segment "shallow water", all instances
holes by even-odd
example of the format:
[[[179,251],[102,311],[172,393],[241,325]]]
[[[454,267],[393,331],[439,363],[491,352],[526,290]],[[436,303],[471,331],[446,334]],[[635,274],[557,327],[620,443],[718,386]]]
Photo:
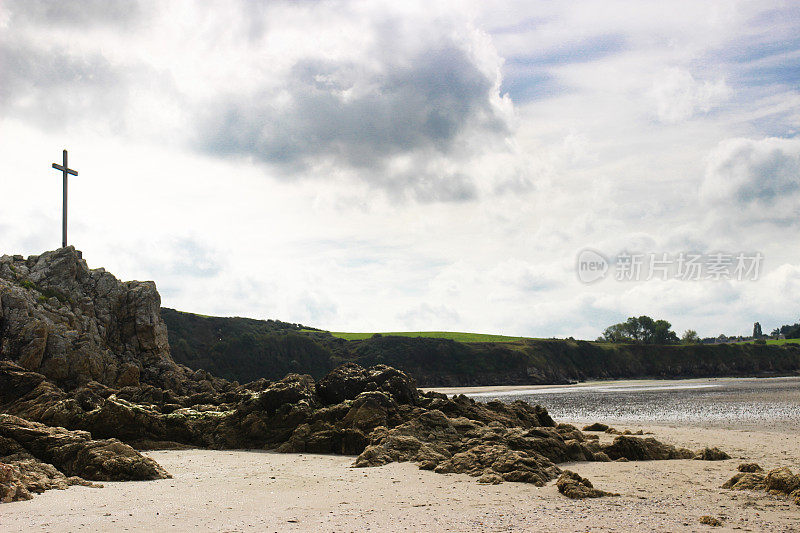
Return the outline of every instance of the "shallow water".
[[[555,420],[598,421],[622,424],[650,424],[751,429],[787,430],[795,432],[800,425],[800,377],[786,378],[759,378],[657,381],[600,382],[573,386],[539,388],[526,387],[511,391],[472,393],[466,394],[480,401],[498,400],[506,402],[520,400],[545,406]]]

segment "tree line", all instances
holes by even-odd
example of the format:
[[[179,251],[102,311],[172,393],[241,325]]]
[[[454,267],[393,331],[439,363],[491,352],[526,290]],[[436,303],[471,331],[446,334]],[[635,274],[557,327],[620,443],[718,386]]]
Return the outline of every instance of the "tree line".
[[[626,321],[609,326],[597,340],[603,342],[658,345],[682,344],[700,344],[702,340],[695,330],[689,329],[679,338],[672,328],[671,323],[661,319],[657,320],[645,315],[637,317],[630,317]],[[771,331],[773,337],[783,335],[788,339],[800,338],[800,322],[789,325],[784,325]],[[756,321],[754,325],[752,338],[763,344],[764,336],[760,323]]]

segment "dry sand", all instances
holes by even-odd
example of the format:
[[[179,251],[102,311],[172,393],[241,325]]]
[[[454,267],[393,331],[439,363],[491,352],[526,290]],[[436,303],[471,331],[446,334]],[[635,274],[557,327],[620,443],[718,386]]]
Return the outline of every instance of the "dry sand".
[[[173,479],[144,482],[105,483],[105,488],[72,487],[64,491],[51,490],[28,501],[0,505],[0,532],[61,531],[567,531],[800,531],[800,507],[766,493],[725,491],[718,487],[733,475],[740,461],[756,461],[766,468],[788,466],[796,472],[800,467],[800,446],[796,428],[788,432],[761,432],[652,426],[643,428],[663,441],[696,449],[711,444],[726,450],[735,459],[719,462],[689,460],[615,463],[577,463],[561,465],[589,478],[601,489],[621,493],[621,497],[574,501],[560,495],[553,484],[540,488],[515,482],[485,487],[466,475],[442,475],[420,470],[408,463],[365,469],[350,469],[351,457],[301,454],[285,455],[260,451],[156,451],[147,453],[174,475]],[[699,524],[701,515],[712,515],[724,521],[722,529]],[[641,427],[620,427],[635,430]]]

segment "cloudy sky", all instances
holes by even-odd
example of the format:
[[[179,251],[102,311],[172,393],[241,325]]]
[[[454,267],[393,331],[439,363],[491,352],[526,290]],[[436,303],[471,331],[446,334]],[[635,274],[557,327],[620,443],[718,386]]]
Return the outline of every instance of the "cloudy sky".
[[[595,339],[607,325],[641,313],[670,320],[679,333],[691,327],[704,336],[749,332],[757,319],[766,331],[800,317],[800,5],[791,1],[552,1],[298,2],[67,1],[3,0],[0,8],[0,253],[36,254],[60,246],[61,179],[50,166],[66,147],[78,176],[70,180],[70,238],[92,267],[104,267],[123,279],[155,279],[165,306],[207,314],[275,318],[340,331],[452,330]],[[700,255],[705,268],[713,254],[763,256],[756,278],[681,279],[675,262],[681,253]],[[608,261],[607,276],[587,285],[577,276],[578,255],[588,248]],[[640,278],[620,280],[623,254],[645,260]],[[648,264],[665,253],[671,271],[650,277]]]

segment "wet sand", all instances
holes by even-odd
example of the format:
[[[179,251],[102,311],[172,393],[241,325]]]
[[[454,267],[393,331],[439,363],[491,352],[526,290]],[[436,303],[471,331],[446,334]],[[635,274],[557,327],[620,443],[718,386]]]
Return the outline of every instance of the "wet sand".
[[[353,457],[300,454],[286,455],[260,451],[156,451],[147,453],[174,475],[173,479],[143,482],[105,483],[105,488],[72,487],[64,491],[49,491],[30,500],[0,506],[0,530],[6,532],[57,531],[518,531],[756,531],[787,532],[800,530],[800,507],[765,493],[727,491],[718,487],[735,473],[737,465],[745,460],[758,462],[766,469],[785,465],[800,470],[800,449],[797,434],[733,429],[676,428],[632,425],[617,428],[652,431],[660,440],[694,449],[713,444],[731,453],[732,460],[713,462],[687,460],[615,463],[577,463],[560,465],[590,478],[601,489],[621,493],[620,497],[572,502],[558,493],[553,483],[541,488],[515,482],[486,487],[467,475],[442,475],[420,470],[407,463],[364,469],[349,468]],[[713,528],[698,523],[699,516],[710,514],[723,520],[723,528]]]
[[[779,378],[724,378],[673,380],[630,380],[586,382],[573,385],[514,387],[479,387],[436,390],[450,394],[465,394],[480,401],[500,400],[507,402],[517,400],[544,405],[556,420],[600,421],[616,424],[641,424],[707,428],[713,427],[795,432],[800,425],[800,378],[795,377]]]

